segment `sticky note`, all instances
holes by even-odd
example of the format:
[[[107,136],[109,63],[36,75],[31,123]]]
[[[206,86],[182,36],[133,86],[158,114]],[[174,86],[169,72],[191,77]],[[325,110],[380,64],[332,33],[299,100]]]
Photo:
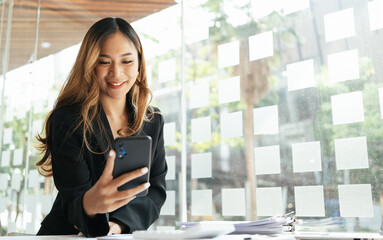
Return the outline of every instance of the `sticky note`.
[[[39,119],[37,120],[33,120],[32,128],[33,134],[34,135],[41,134],[44,122],[44,120],[43,119]]]
[[[231,78],[220,80],[218,84],[219,96],[219,102],[220,104],[232,102],[236,102],[240,100],[240,78],[241,77],[237,76]]]
[[[191,177],[192,179],[203,178],[211,178],[212,176],[212,155],[213,154],[210,152],[205,153],[191,154]]]
[[[22,148],[18,148],[14,150],[13,159],[13,166],[20,166],[22,164],[23,160],[23,150]]]
[[[166,160],[168,168],[168,171],[166,175],[166,180],[175,180],[176,178],[176,157],[174,156],[166,156]]]
[[[372,31],[383,28],[383,18],[382,14],[383,10],[383,1],[381,0],[376,0],[372,1],[369,1],[368,4],[369,19],[370,31]]]
[[[281,173],[280,162],[280,148],[278,144],[274,146],[258,147],[254,148],[254,149],[255,171],[256,175],[269,174],[276,174]]]
[[[50,212],[52,205],[53,201],[52,203],[52,196],[50,195],[42,195],[40,201],[41,199],[41,213],[46,214],[48,214]]]
[[[266,32],[254,35],[249,37],[248,42],[249,40],[249,60],[252,61],[272,56],[274,55],[273,35],[272,31],[268,31]]]
[[[253,109],[254,125],[254,133],[255,135],[264,134],[277,134],[279,131],[278,108],[277,104],[272,106],[264,107],[262,107]]]
[[[6,190],[8,186],[8,181],[9,175],[6,173],[0,173],[0,190]]]
[[[245,192],[244,188],[235,188],[233,189],[222,189],[222,215],[225,216],[245,216],[246,212],[245,205],[246,207],[245,196]]]
[[[339,185],[338,188],[339,197],[340,213],[340,217],[373,217],[373,208],[371,188],[371,184],[355,184],[351,185]]]
[[[16,112],[16,118],[18,119],[22,119],[26,117],[27,110],[28,112],[29,110],[29,104],[25,103],[23,104],[21,104],[17,105],[16,110],[15,108]]]
[[[268,187],[264,188],[256,188],[256,198],[257,216],[269,216],[282,215],[283,213],[282,195],[282,191],[281,187]]]
[[[25,201],[26,203],[26,210],[34,214],[36,211],[37,199],[36,195],[27,194],[26,197]]]
[[[2,152],[1,165],[1,167],[8,167],[10,164],[10,150],[6,150]]]
[[[202,84],[191,86],[190,89],[189,93],[190,97],[189,105],[190,109],[192,109],[204,107],[209,105],[209,84],[205,83],[206,84]]]
[[[28,183],[28,187],[31,188],[38,188],[40,186],[39,175],[38,171],[35,169],[33,170],[29,170],[28,175],[29,176]]]
[[[353,36],[355,36],[354,12],[353,8],[349,8],[347,9],[331,13],[324,16],[325,39],[326,42],[329,42]]]
[[[212,216],[213,210],[212,190],[192,190],[192,194],[191,207],[191,214],[194,216]]]
[[[199,118],[193,119],[191,121],[191,136],[192,142],[197,142],[210,141],[211,139],[211,121],[210,117],[201,117],[203,118]]]
[[[364,115],[363,96],[361,90],[356,92],[347,93],[343,94],[335,95],[331,97],[332,106],[332,110],[333,124],[335,125],[351,123],[360,122],[364,122]]]
[[[159,83],[162,83],[174,80],[176,79],[176,60],[175,58],[171,58],[171,59],[166,60],[159,63],[158,72],[158,79]]]
[[[383,120],[383,88],[379,88],[378,92],[379,91],[380,108],[381,110],[381,117]]]
[[[11,128],[5,128],[3,134],[3,144],[8,144],[12,143],[12,137],[13,129]]]
[[[0,198],[0,213],[4,212],[7,208],[7,199],[5,198]]]
[[[14,104],[13,102],[9,102],[11,103],[7,104],[5,111],[5,122],[9,122],[13,121],[14,115]]]
[[[337,170],[354,169],[368,168],[369,166],[368,160],[367,141],[366,136],[362,137],[349,138],[339,139],[334,139],[335,145],[335,152],[336,164]]]
[[[322,171],[321,156],[320,141],[315,141],[317,142],[308,142],[302,143],[292,144],[293,169],[293,172],[301,172]]]
[[[42,113],[44,110],[45,101],[42,99],[35,99],[33,102],[33,113]]]
[[[355,79],[359,79],[359,69],[358,50],[356,49],[347,51],[328,55],[328,76],[330,82],[338,82]]]
[[[164,216],[167,215],[175,215],[175,191],[166,191],[167,195],[166,201],[161,209],[160,215]]]
[[[221,114],[220,119],[221,135],[221,139],[231,138],[238,137],[242,137],[243,135],[243,126],[242,113],[240,110],[239,112],[227,113],[225,113]]]
[[[291,0],[287,1],[280,1],[284,3],[282,11],[283,11],[283,14],[287,15],[295,12],[310,8],[310,1],[308,0]]]
[[[209,38],[209,19],[208,19],[199,12],[194,14],[200,14],[196,18],[195,15],[193,17],[189,18],[186,19],[187,24],[185,26],[186,31],[184,31],[185,33],[185,39],[187,44],[191,44],[200,41],[205,40]],[[191,9],[188,9],[189,15],[190,13],[189,11],[193,11]]]
[[[271,13],[275,10],[274,3],[274,1],[268,0],[256,0],[258,1],[253,1],[252,4],[253,5],[251,11],[254,15],[255,19],[263,18]]]
[[[294,189],[295,203],[296,215],[302,217],[325,217],[324,196],[323,186],[295,186]]]
[[[313,58],[308,60],[302,61],[294,63],[288,64],[287,64],[286,68],[287,72],[288,90],[289,91],[303,89],[316,86],[315,85],[315,81],[314,64]]]
[[[164,145],[167,146],[175,145],[176,141],[176,124],[175,122],[171,122],[169,123],[165,123],[164,126]]]
[[[21,184],[22,178],[21,173],[14,173],[12,174],[11,185],[11,189],[18,191],[20,191]]]
[[[219,45],[218,46],[218,67],[221,68],[237,65],[239,64],[239,41],[234,41],[232,42],[226,43]]]

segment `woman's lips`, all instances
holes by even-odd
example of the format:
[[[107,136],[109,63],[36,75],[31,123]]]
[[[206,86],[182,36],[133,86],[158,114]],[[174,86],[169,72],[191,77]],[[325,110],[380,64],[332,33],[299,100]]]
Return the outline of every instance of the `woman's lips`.
[[[126,82],[109,82],[107,83],[110,88],[115,89],[121,88]]]

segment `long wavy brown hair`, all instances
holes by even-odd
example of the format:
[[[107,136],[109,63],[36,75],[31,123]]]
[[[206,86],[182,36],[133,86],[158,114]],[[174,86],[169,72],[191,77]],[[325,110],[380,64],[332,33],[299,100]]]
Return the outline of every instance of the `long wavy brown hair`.
[[[83,144],[92,152],[94,153],[86,137],[94,135],[93,123],[97,124],[101,131],[101,135],[105,137],[109,147],[106,151],[111,148],[111,144],[105,129],[101,121],[100,113],[101,109],[99,98],[100,90],[94,70],[97,64],[103,42],[110,36],[118,31],[124,34],[133,44],[137,50],[139,61],[139,74],[134,84],[128,94],[130,93],[133,110],[133,118],[130,118],[129,127],[119,129],[118,134],[122,136],[129,136],[134,134],[139,131],[144,121],[150,121],[153,115],[153,108],[148,105],[152,99],[152,94],[148,86],[146,72],[146,65],[141,42],[137,34],[128,22],[120,18],[108,17],[98,21],[89,29],[84,38],[75,62],[66,82],[60,92],[53,110],[48,115],[44,124],[45,138],[42,133],[37,135],[36,138],[40,142],[37,148],[43,155],[42,159],[37,162],[36,165],[41,175],[46,176],[52,176],[51,150],[52,144],[50,128],[52,112],[61,107],[77,104],[81,106],[81,118],[78,125],[73,128],[77,129],[83,124]]]

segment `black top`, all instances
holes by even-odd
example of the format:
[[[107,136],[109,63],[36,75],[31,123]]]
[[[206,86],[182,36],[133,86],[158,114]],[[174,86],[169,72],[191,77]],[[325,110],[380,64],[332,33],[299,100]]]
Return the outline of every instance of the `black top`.
[[[52,158],[53,179],[58,193],[51,210],[41,224],[42,225],[37,235],[53,235],[76,234],[80,232],[89,237],[106,235],[109,230],[108,220],[117,220],[128,226],[126,233],[130,233],[136,230],[147,229],[159,216],[160,209],[165,202],[166,194],[165,176],[167,171],[163,135],[163,128],[164,122],[161,114],[156,113],[150,122],[144,122],[142,128],[136,135],[149,135],[152,139],[152,155],[150,171],[150,187],[147,195],[143,197],[137,197],[126,205],[112,212],[104,214],[98,214],[92,218],[87,217],[83,209],[82,199],[86,191],[94,185],[102,174],[106,161],[108,152],[101,154],[92,153],[83,143],[83,125],[75,129],[80,118],[80,105],[73,105],[57,109],[52,113],[50,130],[51,132],[52,150],[51,154]],[[105,138],[101,136],[100,127],[93,124],[95,135],[88,138],[93,150],[98,153],[103,152],[107,146]],[[101,120],[108,134],[108,138],[113,142],[113,135],[106,116],[101,106]]]

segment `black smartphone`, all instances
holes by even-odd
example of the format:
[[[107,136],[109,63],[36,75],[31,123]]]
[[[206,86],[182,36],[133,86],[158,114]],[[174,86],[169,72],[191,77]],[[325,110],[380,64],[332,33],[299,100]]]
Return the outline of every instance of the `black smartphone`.
[[[149,172],[141,176],[126,183],[118,188],[119,191],[121,191],[135,187],[149,181],[149,173],[150,173],[152,141],[150,136],[131,136],[125,137],[116,138],[114,142],[114,148],[116,155],[114,167],[113,172],[113,177],[115,178],[125,173],[138,169],[145,167],[148,167]],[[137,196],[145,196],[149,190],[147,188],[146,190],[136,195]]]

